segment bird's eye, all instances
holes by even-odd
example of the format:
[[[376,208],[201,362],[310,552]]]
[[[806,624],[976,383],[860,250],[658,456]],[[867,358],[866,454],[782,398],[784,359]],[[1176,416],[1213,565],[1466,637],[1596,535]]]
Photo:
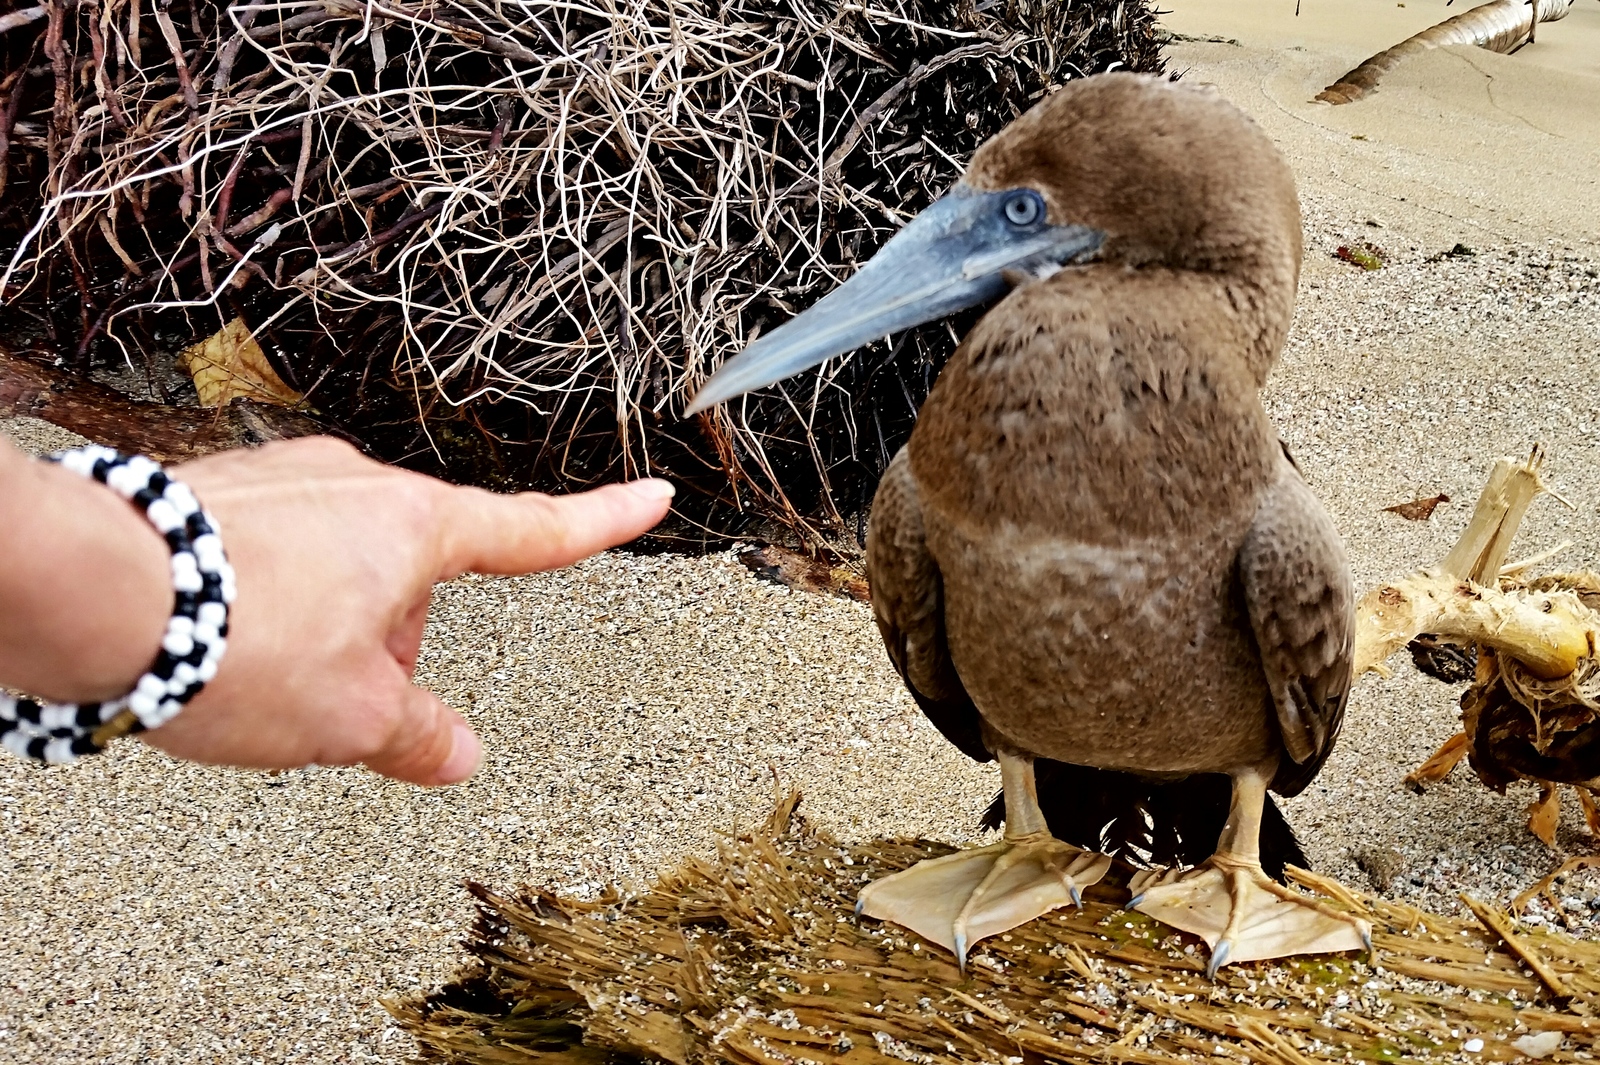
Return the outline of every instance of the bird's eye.
[[[1021,227],[1033,226],[1044,217],[1045,209],[1042,199],[1038,193],[1031,190],[1022,190],[1006,199],[1003,209],[1006,219],[1014,225]]]

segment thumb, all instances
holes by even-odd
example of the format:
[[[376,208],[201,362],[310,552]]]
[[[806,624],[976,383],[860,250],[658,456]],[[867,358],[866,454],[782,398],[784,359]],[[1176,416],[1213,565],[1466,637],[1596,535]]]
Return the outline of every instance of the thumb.
[[[383,750],[365,760],[365,765],[374,772],[399,780],[425,786],[447,785],[465,781],[475,773],[482,759],[482,745],[465,720],[430,693],[408,684],[404,687],[403,706],[387,744]]]

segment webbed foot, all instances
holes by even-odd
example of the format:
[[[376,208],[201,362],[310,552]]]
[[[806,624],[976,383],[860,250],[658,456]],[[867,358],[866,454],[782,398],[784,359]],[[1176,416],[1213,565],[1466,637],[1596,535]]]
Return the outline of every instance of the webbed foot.
[[[868,885],[857,900],[857,913],[897,923],[954,952],[963,970],[968,947],[984,938],[1012,929],[1055,909],[1081,903],[1081,891],[1102,879],[1112,864],[1109,857],[1084,851],[1047,835],[970,849],[927,861]]]
[[[1370,923],[1275,882],[1256,864],[1217,854],[1200,866],[1183,873],[1139,877],[1131,884],[1136,894],[1129,907],[1180,930],[1202,937],[1212,949],[1206,975],[1211,979],[1224,964],[1308,954],[1372,949]]]

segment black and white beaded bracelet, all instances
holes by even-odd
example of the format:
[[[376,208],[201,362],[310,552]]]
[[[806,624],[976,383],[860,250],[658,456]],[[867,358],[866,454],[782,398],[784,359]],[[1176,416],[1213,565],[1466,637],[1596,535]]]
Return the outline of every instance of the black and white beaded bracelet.
[[[90,446],[50,456],[64,468],[103,483],[142,510],[147,520],[162,534],[170,550],[174,605],[156,660],[126,697],[106,703],[54,704],[0,693],[0,746],[20,756],[56,764],[72,762],[80,755],[97,752],[117,736],[157,727],[171,720],[214,676],[227,644],[229,608],[235,597],[235,579],[213,520],[187,486],[167,475],[155,461],[143,456],[127,456],[106,447]]]

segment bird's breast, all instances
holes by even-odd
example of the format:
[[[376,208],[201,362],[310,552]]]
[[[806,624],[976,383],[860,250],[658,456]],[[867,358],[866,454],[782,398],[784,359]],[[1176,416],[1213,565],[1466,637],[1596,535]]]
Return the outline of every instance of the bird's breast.
[[[1153,773],[1223,771],[1269,757],[1275,748],[1267,712],[1265,682],[1249,626],[1234,590],[1233,559],[1243,529],[1222,527],[1195,539],[1132,538],[1114,546],[1039,535],[1004,527],[977,533],[936,513],[926,515],[930,548],[943,575],[946,629],[952,661],[974,703],[991,725],[1024,751],[1069,762]]]

